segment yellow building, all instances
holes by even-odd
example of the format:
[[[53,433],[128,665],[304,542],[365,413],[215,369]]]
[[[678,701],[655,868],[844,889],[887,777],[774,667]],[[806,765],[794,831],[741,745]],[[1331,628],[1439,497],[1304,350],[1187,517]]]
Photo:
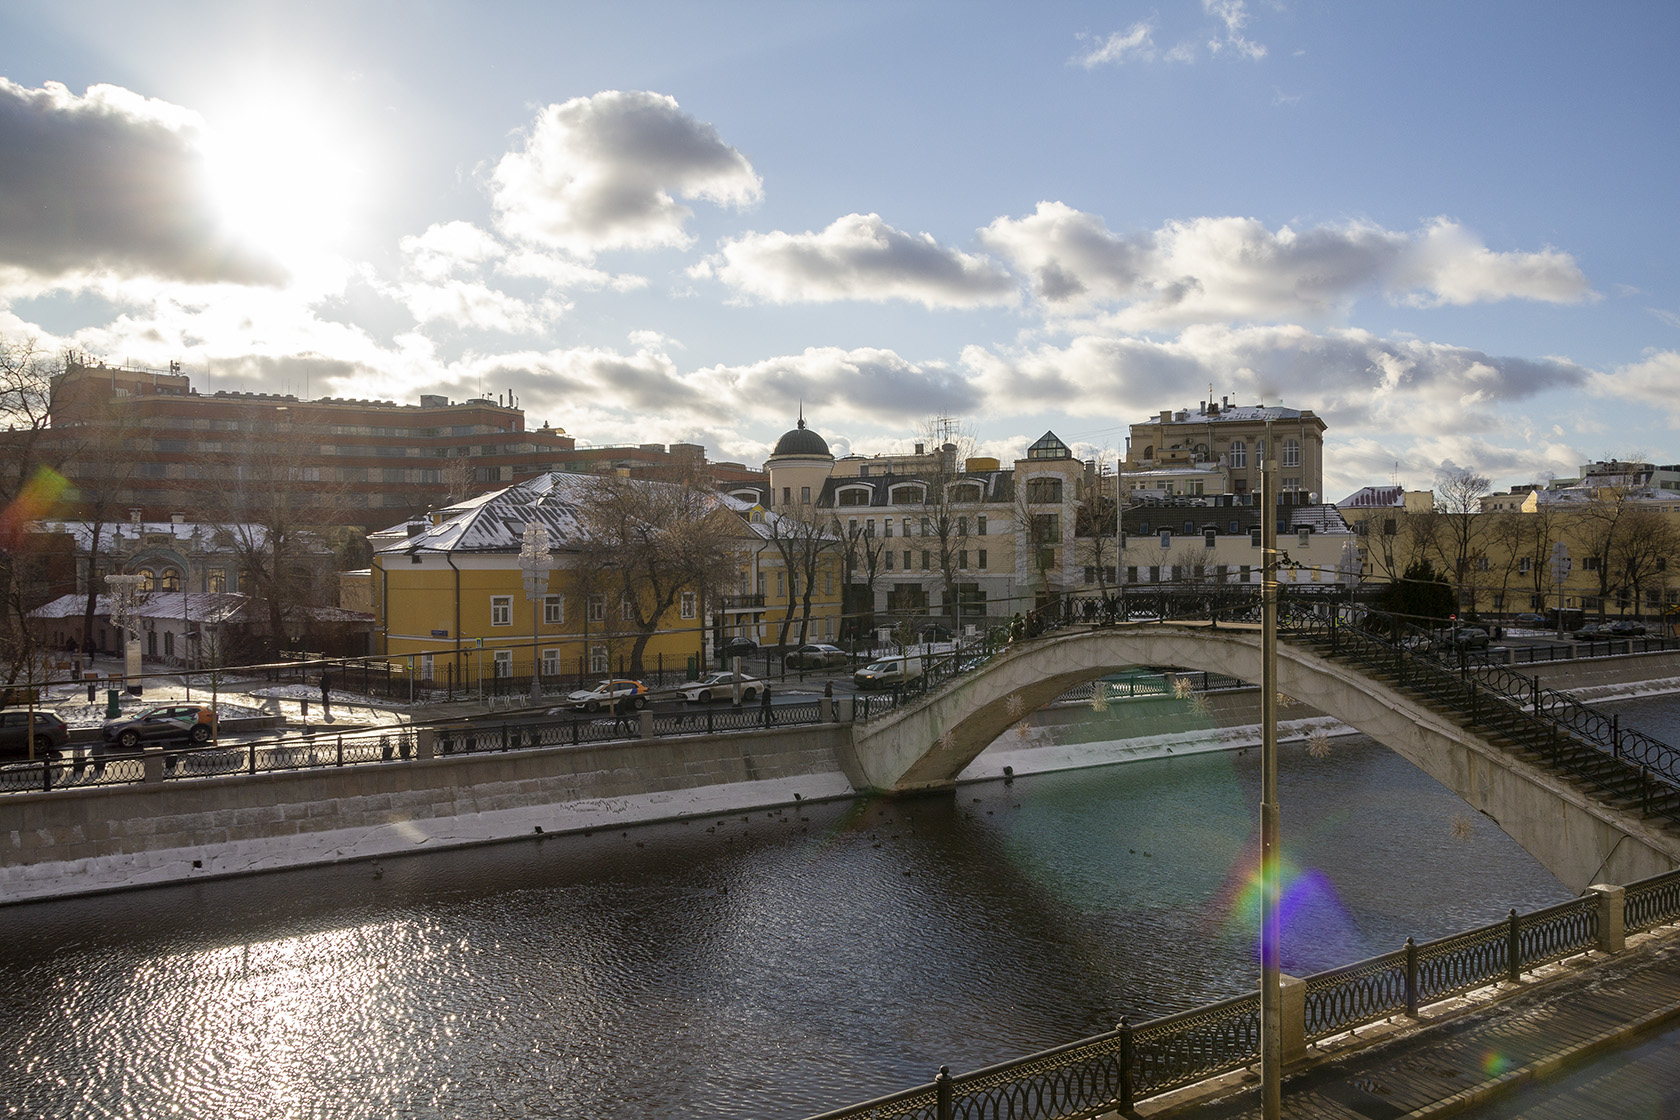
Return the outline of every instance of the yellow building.
[[[750,627],[756,640],[785,613],[790,594],[802,616],[806,599],[796,571],[791,578],[761,508],[714,493],[666,483],[553,473],[480,497],[376,537],[370,580],[378,651],[411,666],[418,680],[470,688],[501,678],[531,679],[533,671],[554,690],[607,676],[682,676],[707,666],[722,641]],[[817,621],[838,616],[839,589],[819,565],[812,610]],[[634,497],[615,517],[602,516],[603,503]],[[738,606],[744,599],[752,604],[745,627]]]

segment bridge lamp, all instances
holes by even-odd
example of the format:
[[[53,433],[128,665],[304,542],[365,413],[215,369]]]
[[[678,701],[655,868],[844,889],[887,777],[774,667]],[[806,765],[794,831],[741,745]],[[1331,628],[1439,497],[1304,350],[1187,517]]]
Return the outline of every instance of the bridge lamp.
[[[539,607],[547,593],[553,560],[549,550],[549,538],[546,526],[534,522],[526,524],[523,533],[519,563],[523,573],[524,593],[531,604],[532,618],[532,648],[533,662],[531,695],[534,702],[539,701],[541,693],[538,617]]]

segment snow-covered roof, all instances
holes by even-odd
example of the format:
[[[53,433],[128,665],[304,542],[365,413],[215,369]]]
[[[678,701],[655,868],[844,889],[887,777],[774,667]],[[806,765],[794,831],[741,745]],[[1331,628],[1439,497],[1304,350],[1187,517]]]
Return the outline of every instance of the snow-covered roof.
[[[138,617],[161,619],[187,619],[193,622],[216,624],[238,619],[251,601],[247,595],[235,592],[142,592],[137,595],[134,614]],[[45,619],[82,618],[86,607],[86,594],[73,593],[60,596],[31,612],[31,618]],[[302,613],[321,622],[373,622],[373,615],[329,606],[289,608],[288,615]],[[112,597],[102,593],[96,599],[95,616],[110,616]]]
[[[1366,486],[1336,504],[1341,508],[1404,508],[1404,490],[1401,485],[1390,486]]]
[[[266,528],[260,524],[248,523],[218,525],[199,522],[146,521],[137,523],[125,520],[106,523],[99,527],[100,550],[111,548],[118,542],[137,542],[145,538],[165,536],[182,545],[197,541],[201,547],[214,551],[221,548],[216,539],[226,533],[233,533],[259,547],[266,538]],[[52,520],[36,522],[37,531],[45,533],[66,533],[72,537],[79,552],[90,552],[94,536],[94,523],[86,520]],[[301,537],[303,546],[316,553],[331,552],[326,546],[310,533]]]

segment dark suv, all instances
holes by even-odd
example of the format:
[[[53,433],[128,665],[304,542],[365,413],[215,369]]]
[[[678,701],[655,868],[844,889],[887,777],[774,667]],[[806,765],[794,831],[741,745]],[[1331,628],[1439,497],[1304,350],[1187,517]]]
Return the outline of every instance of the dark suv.
[[[30,756],[30,713],[26,710],[0,711],[0,761],[27,760]],[[64,721],[53,712],[38,710],[33,713],[34,757],[38,759],[49,756],[58,757],[68,741],[68,728]]]

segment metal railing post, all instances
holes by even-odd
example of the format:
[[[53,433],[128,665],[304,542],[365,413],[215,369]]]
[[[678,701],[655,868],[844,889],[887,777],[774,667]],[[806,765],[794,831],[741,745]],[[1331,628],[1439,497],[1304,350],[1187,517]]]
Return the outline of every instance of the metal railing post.
[[[254,739],[249,745],[249,762],[248,771],[251,775],[256,773],[256,743]]]
[[[1516,911],[1513,907],[1509,912],[1507,922],[1507,939],[1508,961],[1507,978],[1512,982],[1519,981],[1521,973],[1521,944],[1519,919]]]
[[[338,734],[336,744],[336,765],[342,767],[344,763],[343,746],[343,735]]]
[[[1407,937],[1405,944],[1405,962],[1406,1014],[1414,1019],[1418,1017],[1419,1001],[1419,978],[1417,948],[1413,938]]]
[[[935,1080],[938,1120],[953,1120],[953,1090],[952,1079],[947,1066],[942,1065]]]
[[[1134,1105],[1133,1073],[1134,1057],[1134,1046],[1133,1031],[1128,1018],[1122,1017],[1118,1026],[1120,1033],[1120,1093],[1119,1106],[1122,1111],[1130,1111]]]
[[[1621,759],[1621,740],[1619,728],[1619,712],[1612,714],[1612,749],[1613,757],[1617,759]]]

